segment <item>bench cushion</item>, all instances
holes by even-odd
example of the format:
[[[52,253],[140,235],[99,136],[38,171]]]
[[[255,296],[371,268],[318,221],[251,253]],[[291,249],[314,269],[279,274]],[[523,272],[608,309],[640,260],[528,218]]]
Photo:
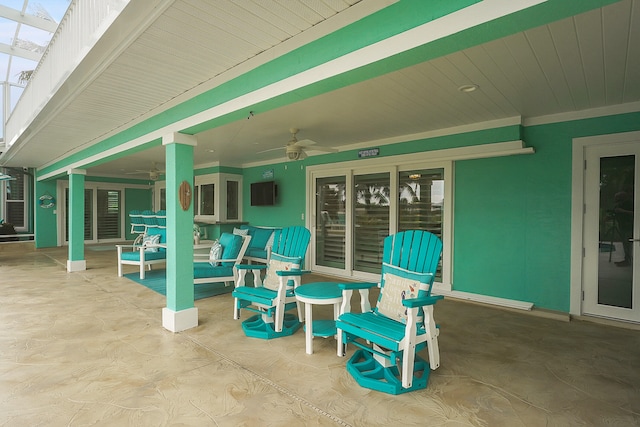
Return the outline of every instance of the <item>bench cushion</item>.
[[[194,265],[194,279],[204,278],[227,277],[233,277],[233,266],[212,266],[207,262],[195,262]]]
[[[127,252],[123,251],[121,255],[121,260],[131,261],[135,261],[140,262],[140,254],[138,250],[135,251]],[[166,258],[166,251],[153,252],[145,251],[145,255],[144,257],[146,261],[157,260]]]
[[[249,247],[246,251],[245,253],[245,257],[251,257],[263,259],[266,261],[267,255],[267,251],[263,249]]]
[[[243,238],[242,236],[229,233],[222,233],[220,237],[219,242],[223,248],[222,259],[228,260],[237,258],[239,253],[242,246]],[[234,266],[235,262],[223,262],[222,265],[228,267]]]
[[[258,227],[247,225],[241,225],[241,229],[245,229],[249,230],[249,234],[252,238],[249,245],[249,249],[265,250],[266,246],[269,241],[275,230],[274,228],[266,228]]]

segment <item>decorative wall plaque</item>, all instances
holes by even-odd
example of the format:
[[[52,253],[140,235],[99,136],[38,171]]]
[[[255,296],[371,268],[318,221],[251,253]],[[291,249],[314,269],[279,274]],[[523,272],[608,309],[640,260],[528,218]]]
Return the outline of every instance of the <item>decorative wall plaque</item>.
[[[192,193],[190,184],[185,180],[180,184],[178,194],[179,198],[179,202],[183,210],[185,211],[189,209],[191,202]]]

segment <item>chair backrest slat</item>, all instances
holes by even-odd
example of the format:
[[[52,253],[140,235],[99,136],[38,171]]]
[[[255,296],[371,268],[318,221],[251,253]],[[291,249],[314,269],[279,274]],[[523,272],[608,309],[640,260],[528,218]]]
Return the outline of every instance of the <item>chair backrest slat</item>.
[[[440,239],[432,233],[421,230],[408,230],[386,237],[383,246],[383,262],[408,270],[420,273],[436,273],[442,249],[442,243]]]
[[[272,252],[288,257],[297,257],[301,258],[303,263],[305,258],[310,238],[310,232],[307,228],[300,226],[293,226],[275,230],[274,243],[272,247]]]

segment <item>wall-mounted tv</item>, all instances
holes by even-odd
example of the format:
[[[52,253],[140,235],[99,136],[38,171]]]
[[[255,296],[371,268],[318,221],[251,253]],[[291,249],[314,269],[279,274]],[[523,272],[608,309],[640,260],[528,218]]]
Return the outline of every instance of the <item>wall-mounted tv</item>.
[[[256,182],[251,184],[251,206],[266,206],[275,205],[276,201],[277,193],[277,186],[275,181],[267,181],[263,182]]]

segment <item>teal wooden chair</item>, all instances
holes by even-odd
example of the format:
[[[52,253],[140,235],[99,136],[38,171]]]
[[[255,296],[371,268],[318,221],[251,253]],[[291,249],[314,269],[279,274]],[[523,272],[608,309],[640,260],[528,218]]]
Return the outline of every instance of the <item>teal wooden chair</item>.
[[[301,327],[300,319],[303,318],[302,310],[295,298],[294,289],[301,284],[301,276],[309,271],[302,270],[311,234],[307,228],[299,226],[281,228],[275,231],[273,245],[266,265],[249,264],[238,264],[239,279],[232,294],[234,298],[234,319],[240,319],[241,309],[256,313],[242,322],[242,328],[247,336],[256,338],[269,339],[292,335]],[[253,286],[247,286],[245,280],[247,271],[253,272]],[[297,316],[286,312],[297,307]]]
[[[144,281],[145,275],[145,267],[151,270],[151,266],[157,264],[166,264],[166,246],[167,240],[166,227],[155,225],[146,225],[142,240],[137,239],[132,245],[116,245],[118,261],[118,276],[123,277],[123,265],[134,265],[139,266],[140,275],[140,279]]]
[[[220,244],[218,250],[211,249],[209,254],[194,254],[194,284],[223,283],[229,287],[227,291],[231,292],[238,279],[238,273],[236,265],[241,262],[249,245],[251,240],[251,236],[242,236],[229,233],[222,233],[216,243]]]
[[[344,356],[348,343],[358,348],[347,363],[347,370],[361,386],[390,394],[398,394],[426,388],[430,371],[439,367],[438,329],[433,318],[433,306],[443,296],[431,296],[431,290],[442,251],[442,241],[429,231],[409,230],[386,237],[383,244],[383,263],[380,283],[357,283],[341,284],[345,297],[356,289],[367,289],[380,286],[380,294],[374,309],[361,313],[342,313],[336,322],[338,333],[338,351]],[[428,347],[429,363],[421,358],[416,352]]]

